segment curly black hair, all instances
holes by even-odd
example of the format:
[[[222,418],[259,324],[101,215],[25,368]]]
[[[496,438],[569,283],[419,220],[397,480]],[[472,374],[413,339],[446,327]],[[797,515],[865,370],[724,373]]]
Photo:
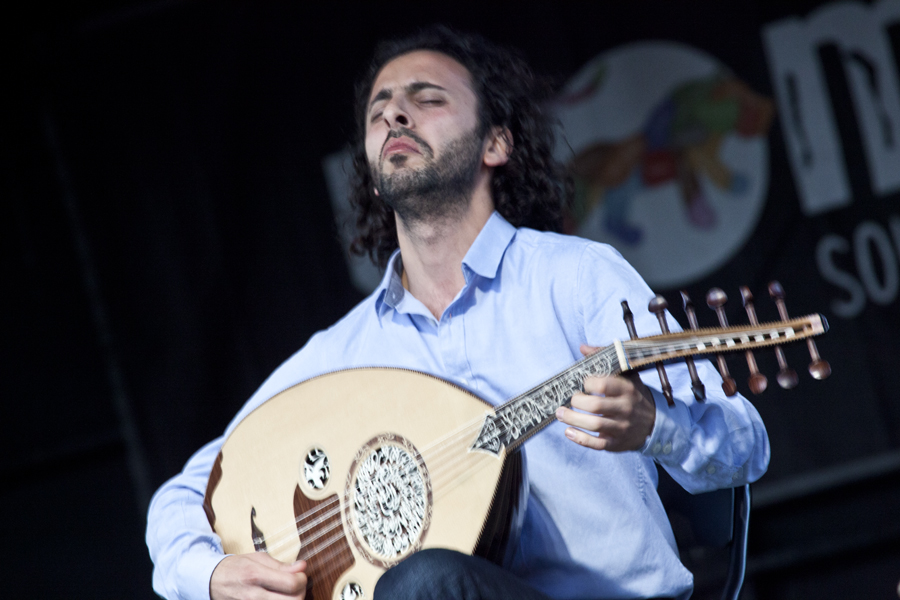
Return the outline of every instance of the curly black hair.
[[[563,166],[553,158],[554,140],[553,122],[548,111],[552,88],[547,80],[537,76],[523,59],[513,51],[494,44],[477,34],[461,33],[444,26],[433,26],[409,37],[382,42],[377,47],[368,69],[356,86],[355,115],[357,132],[352,146],[353,170],[351,178],[350,201],[356,212],[357,235],[351,245],[351,253],[368,256],[378,265],[384,268],[390,255],[398,246],[395,217],[392,210],[373,193],[374,183],[365,150],[366,111],[374,80],[384,65],[396,57],[418,50],[436,51],[454,59],[469,71],[478,103],[480,131],[494,127],[509,128],[514,146],[508,162],[494,170],[491,185],[496,210],[513,225],[556,231],[561,230],[563,209],[572,198],[572,184]]]

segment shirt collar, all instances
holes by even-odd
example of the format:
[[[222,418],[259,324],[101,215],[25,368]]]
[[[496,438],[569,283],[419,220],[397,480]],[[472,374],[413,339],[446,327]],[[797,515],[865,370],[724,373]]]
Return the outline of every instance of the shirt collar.
[[[389,308],[396,308],[405,293],[405,289],[402,284],[402,260],[398,248],[391,256],[388,263],[383,277],[376,291],[376,297],[375,308],[379,318]]]
[[[495,211],[488,220],[463,259],[463,270],[468,284],[470,280],[470,272],[492,280],[496,275],[505,252],[516,233],[516,229],[498,213]]]
[[[494,211],[463,258],[462,267],[467,284],[471,282],[472,273],[488,279],[493,279],[496,275],[505,252],[515,235],[516,229],[498,213]],[[376,293],[375,309],[380,318],[389,307],[395,309],[403,298],[406,291],[402,284],[402,258],[398,249],[391,255],[384,275]]]

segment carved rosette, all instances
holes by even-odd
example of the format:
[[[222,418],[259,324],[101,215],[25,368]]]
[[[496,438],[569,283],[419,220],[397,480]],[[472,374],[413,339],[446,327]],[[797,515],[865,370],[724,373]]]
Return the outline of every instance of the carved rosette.
[[[432,491],[430,477],[419,452],[408,440],[396,434],[382,434],[372,439],[357,451],[347,478],[344,512],[355,547],[368,562],[383,568],[389,568],[410,554],[420,549],[432,518]]]

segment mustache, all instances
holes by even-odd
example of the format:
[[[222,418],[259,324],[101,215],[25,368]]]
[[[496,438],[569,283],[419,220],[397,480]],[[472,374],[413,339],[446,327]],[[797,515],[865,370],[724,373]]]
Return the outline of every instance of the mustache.
[[[433,150],[427,142],[411,130],[401,126],[396,129],[391,129],[388,134],[382,146],[380,154],[383,156],[384,150],[385,147],[390,140],[401,137],[407,137],[419,144],[429,158],[433,156]]]

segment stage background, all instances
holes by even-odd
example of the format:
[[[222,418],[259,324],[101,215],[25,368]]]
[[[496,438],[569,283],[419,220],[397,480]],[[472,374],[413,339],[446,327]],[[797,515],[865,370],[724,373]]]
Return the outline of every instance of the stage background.
[[[737,286],[753,289],[761,320],[778,318],[764,290],[773,278],[784,283],[790,313],[822,312],[832,328],[817,344],[835,372],[826,382],[813,381],[804,371],[809,358],[802,344],[786,352],[801,384],[789,393],[775,386],[775,357],[757,356],[771,389],[754,399],[769,429],[773,451],[770,471],[755,487],[746,598],[892,598],[900,576],[900,301],[900,3],[743,1],[584,3],[327,4],[113,0],[77,3],[29,3],[20,17],[3,19],[4,60],[0,225],[2,288],[0,495],[4,597],[151,598],[150,562],[142,539],[151,492],[180,469],[192,452],[221,433],[233,414],[276,366],[363,297],[364,277],[357,276],[340,243],[334,169],[351,131],[351,92],[376,40],[439,21],[518,47],[533,65],[558,82],[562,123],[592,124],[590,108],[576,115],[564,99],[581,89],[592,61],[632,65],[629,94],[667,94],[622,55],[635,48],[657,56],[686,55],[687,64],[745,86],[773,115],[767,126],[748,132],[731,122],[717,157],[732,176],[721,190],[700,153],[690,165],[717,218],[696,217],[664,241],[672,252],[719,252],[706,270],[680,276],[663,252],[641,268],[683,322],[677,291],[685,287],[700,307],[710,286],[726,289],[730,321],[745,322]],[[678,215],[681,189],[673,179],[653,188],[644,180],[629,196],[630,223],[644,232],[637,243],[623,227],[604,229],[602,212],[581,231],[618,245],[625,255],[655,238],[650,196],[657,193]],[[572,156],[594,143],[615,144],[638,132],[652,113],[597,108],[594,136],[571,145]],[[721,566],[715,557],[698,556],[697,598],[713,597]],[[738,355],[728,362],[745,395],[747,368]],[[611,76],[596,97],[629,97]],[[697,241],[714,234],[735,243],[707,251]],[[667,157],[700,149],[670,141]],[[701,322],[714,324],[714,315],[702,307]]]

